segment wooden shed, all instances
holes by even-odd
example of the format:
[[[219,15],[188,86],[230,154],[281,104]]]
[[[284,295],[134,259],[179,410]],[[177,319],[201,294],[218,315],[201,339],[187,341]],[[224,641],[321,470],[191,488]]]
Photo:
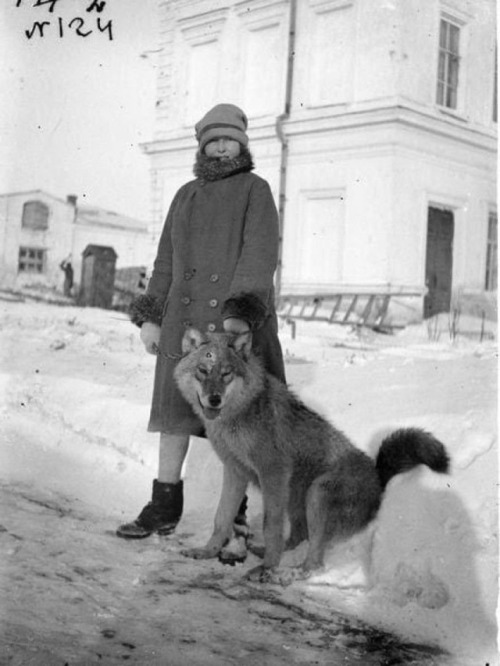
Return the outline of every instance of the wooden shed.
[[[115,272],[117,255],[115,251],[112,247],[89,244],[82,253],[82,267],[81,282],[79,300],[80,305],[104,308],[111,308],[112,304],[114,288]]]

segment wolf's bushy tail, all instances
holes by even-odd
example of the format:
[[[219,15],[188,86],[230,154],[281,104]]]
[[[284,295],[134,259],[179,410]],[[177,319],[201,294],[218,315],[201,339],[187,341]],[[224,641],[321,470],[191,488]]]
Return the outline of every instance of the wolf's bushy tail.
[[[449,472],[449,457],[443,444],[430,433],[417,428],[410,428],[406,429],[399,429],[384,439],[382,443],[376,459],[376,467],[382,487],[384,488],[392,477],[400,473],[408,471],[420,464],[424,464],[436,472],[445,473]]]

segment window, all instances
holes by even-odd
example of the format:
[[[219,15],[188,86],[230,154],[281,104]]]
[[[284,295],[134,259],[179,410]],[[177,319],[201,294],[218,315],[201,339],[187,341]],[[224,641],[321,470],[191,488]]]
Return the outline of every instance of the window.
[[[18,272],[21,273],[43,273],[45,265],[45,250],[42,249],[22,247],[19,249]]]
[[[488,291],[497,291],[497,269],[498,253],[497,230],[497,216],[496,212],[490,212],[488,220],[488,234],[487,241],[486,264],[485,289]]]
[[[44,230],[48,229],[48,225],[49,209],[47,205],[40,201],[29,201],[24,204],[23,208],[22,223],[22,227],[34,230]]]
[[[452,109],[457,109],[457,99],[459,76],[459,48],[460,28],[456,25],[445,19],[441,19],[440,26],[439,52],[437,86],[437,104]]]

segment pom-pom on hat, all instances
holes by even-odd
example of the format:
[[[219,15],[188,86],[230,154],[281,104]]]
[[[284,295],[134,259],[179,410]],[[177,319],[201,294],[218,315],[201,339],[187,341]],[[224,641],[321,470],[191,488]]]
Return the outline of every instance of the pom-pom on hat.
[[[217,105],[207,112],[203,118],[195,125],[196,137],[199,143],[199,148],[202,152],[207,143],[212,140],[222,137],[228,137],[237,141],[243,146],[247,146],[248,142],[248,138],[246,131],[248,124],[248,120],[246,114],[238,107],[232,104],[223,103]]]

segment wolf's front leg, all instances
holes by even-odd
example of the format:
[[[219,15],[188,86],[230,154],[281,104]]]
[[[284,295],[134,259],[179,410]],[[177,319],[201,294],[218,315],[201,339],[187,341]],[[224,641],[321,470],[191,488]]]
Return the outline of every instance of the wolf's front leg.
[[[272,580],[272,572],[279,565],[284,547],[284,521],[288,498],[290,474],[286,471],[280,470],[279,474],[266,471],[259,479],[263,497],[264,509],[263,531],[265,548],[263,563],[248,572],[247,577],[250,581],[261,582],[267,582]]]
[[[232,535],[233,529],[233,522],[245,494],[248,483],[248,481],[239,471],[236,467],[225,463],[223,470],[223,481],[221,495],[215,517],[214,522],[214,529],[212,535],[204,547],[186,549],[181,552],[186,556],[196,559],[208,559],[217,557],[225,544],[226,544]]]

